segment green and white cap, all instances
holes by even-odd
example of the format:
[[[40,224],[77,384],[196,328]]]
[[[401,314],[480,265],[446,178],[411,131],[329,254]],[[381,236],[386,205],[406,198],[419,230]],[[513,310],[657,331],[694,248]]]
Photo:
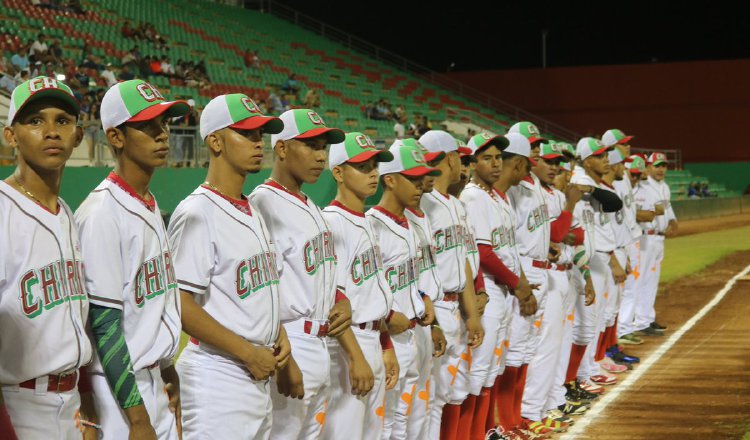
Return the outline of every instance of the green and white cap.
[[[519,133],[526,137],[531,144],[541,141],[546,141],[546,139],[542,137],[538,128],[535,124],[527,121],[523,121],[517,123],[510,127],[507,133]]]
[[[628,144],[635,136],[626,136],[621,130],[617,129],[610,129],[605,132],[601,139],[602,143],[607,146],[613,146],[619,144]]]
[[[441,151],[430,151],[423,145],[417,140],[413,138],[406,138],[399,141],[404,144],[417,149],[424,155],[425,161],[430,162],[437,160],[442,160],[446,155],[446,153]]]
[[[613,148],[614,147],[607,147],[598,139],[590,137],[583,137],[578,143],[576,149],[576,153],[580,160],[584,160],[591,156],[600,155],[604,153]]]
[[[102,126],[105,131],[110,128],[116,127],[126,122],[137,122],[151,120],[163,114],[168,117],[177,117],[182,116],[190,112],[190,105],[185,101],[180,100],[174,101],[167,101],[155,87],[147,82],[139,79],[133,79],[116,84],[107,91],[102,99],[101,110],[101,116]]]
[[[559,147],[561,152],[566,156],[570,158],[575,158],[576,154],[575,148],[572,144],[565,142],[558,142]]]
[[[614,165],[620,163],[624,161],[624,158],[620,152],[617,148],[613,148],[613,149],[609,151],[608,156],[609,163],[610,165]]]
[[[358,132],[350,132],[345,135],[345,141],[331,145],[329,153],[329,168],[331,169],[344,163],[359,163],[364,162],[374,157],[380,162],[388,162],[393,160],[393,154],[386,150],[381,150],[376,147],[368,135]]]
[[[246,130],[253,130],[261,128],[264,133],[275,134],[281,132],[284,127],[283,122],[277,117],[264,116],[255,102],[244,94],[237,93],[218,96],[214,98],[205,106],[200,119],[200,130],[201,138],[205,139],[209,134],[227,127]]]
[[[511,153],[519,155],[530,158],[531,152],[531,146],[530,141],[526,137],[519,133],[515,132],[514,133],[508,132],[505,136],[509,142],[509,144],[503,151],[506,153]]]
[[[70,105],[75,111],[75,115],[77,118],[80,111],[80,104],[74,96],[72,90],[64,83],[53,78],[42,76],[38,76],[22,83],[15,88],[12,93],[7,118],[7,126],[12,125],[15,117],[21,110],[26,105],[39,99],[46,98],[58,99]]]
[[[441,174],[440,170],[428,166],[427,161],[423,153],[423,147],[419,146],[414,139],[410,140],[414,142],[403,142],[409,139],[395,141],[388,150],[393,155],[394,159],[388,162],[381,162],[379,165],[379,175],[398,173],[410,176],[425,176],[423,175],[438,176]]]
[[[471,154],[476,154],[476,152],[485,147],[491,145],[497,146],[501,151],[508,147],[510,141],[501,135],[492,135],[485,132],[481,132],[471,137],[467,142],[467,147],[471,150]]]
[[[322,135],[326,135],[327,143],[331,144],[342,143],[345,139],[345,135],[342,130],[328,127],[321,116],[313,110],[307,109],[292,109],[281,114],[280,117],[284,125],[284,129],[280,132],[271,136],[271,141],[273,148],[279,140],[284,141],[292,139],[308,139]]]
[[[668,162],[666,154],[662,152],[655,152],[648,156],[648,161],[651,165],[656,166],[663,164],[665,164]]]
[[[426,148],[425,149],[431,153],[439,152],[450,153],[448,152],[458,151],[460,155],[469,154],[472,152],[464,146],[460,146],[456,139],[447,132],[440,130],[429,130],[419,138],[419,143]]]
[[[463,140],[456,138],[454,138],[459,147],[458,152],[459,150],[460,156],[461,157],[468,156],[472,154],[472,151]]]
[[[633,174],[639,174],[644,172],[646,168],[646,164],[645,160],[641,157],[637,155],[631,155],[628,159],[625,164],[626,168]]]
[[[547,159],[552,159],[561,158],[566,161],[569,159],[564,155],[559,143],[550,141],[545,142],[541,143],[540,148],[540,158]]]

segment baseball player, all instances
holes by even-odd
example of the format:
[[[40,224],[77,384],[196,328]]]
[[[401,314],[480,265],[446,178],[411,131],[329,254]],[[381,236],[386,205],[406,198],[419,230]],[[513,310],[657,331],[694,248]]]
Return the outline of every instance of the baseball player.
[[[382,436],[385,394],[387,386],[392,389],[398,378],[398,364],[384,322],[392,306],[393,296],[384,277],[382,255],[374,233],[364,214],[365,199],[376,192],[378,183],[378,163],[393,160],[391,152],[378,150],[368,136],[358,132],[346,133],[345,141],[330,146],[329,165],[338,188],[335,200],[323,210],[323,216],[331,230],[338,260],[338,284],[344,287],[352,307],[352,330],[364,354],[350,358],[335,339],[329,340],[329,350],[331,357],[331,395],[323,438],[335,439],[342,438],[380,440]],[[357,395],[354,390],[359,391],[349,373],[360,368],[355,363],[366,362],[373,373],[374,385],[367,395]]]
[[[433,318],[425,314],[426,309],[424,299],[428,295],[419,291],[420,262],[424,248],[420,247],[415,225],[406,218],[404,212],[407,207],[418,208],[422,193],[425,175],[437,175],[441,171],[427,166],[421,149],[413,144],[397,141],[388,150],[395,156],[392,161],[379,163],[380,180],[383,186],[383,194],[377,206],[368,210],[366,216],[380,244],[386,279],[394,297],[392,307],[386,319],[399,365],[399,379],[395,388],[386,392],[386,400],[383,439],[407,439],[408,418],[416,397],[415,392],[419,377],[419,349],[415,333],[416,324],[426,325],[426,320]]]
[[[207,104],[200,118],[200,130],[210,154],[207,180],[178,205],[171,218],[168,230],[172,259],[181,293],[183,328],[191,337],[177,364],[180,380],[184,439],[270,438],[272,411],[269,377],[278,369],[286,366],[291,349],[284,330],[279,323],[279,278],[275,253],[264,220],[241,192],[246,175],[260,171],[263,149],[262,133],[278,134],[284,127],[280,119],[263,116],[253,101],[242,93],[217,96]]]
[[[435,316],[446,338],[446,355],[435,360],[431,379],[435,385],[435,398],[429,412],[430,434],[428,438],[455,437],[456,431],[450,434],[446,431],[452,426],[458,427],[459,417],[453,414],[451,420],[446,420],[446,430],[441,433],[442,409],[448,403],[453,403],[457,410],[468,394],[469,351],[467,347],[476,348],[481,342],[483,335],[474,286],[475,273],[471,267],[466,246],[466,237],[469,228],[465,208],[458,198],[448,195],[448,186],[459,182],[461,170],[459,154],[472,152],[467,147],[460,147],[456,139],[444,131],[430,130],[420,138],[420,143],[432,154],[445,155],[435,164],[442,174],[436,178],[433,190],[424,194],[420,205],[429,223],[436,250],[437,272],[443,292],[443,298],[435,302]],[[461,313],[466,317],[466,323],[462,322]]]
[[[644,237],[641,245],[642,259],[642,268],[643,279],[640,285],[640,291],[636,301],[636,310],[634,324],[637,336],[660,336],[665,328],[655,321],[655,311],[654,307],[661,266],[664,254],[664,239],[674,236],[677,232],[678,226],[677,219],[671,206],[671,193],[668,185],[663,181],[667,170],[667,159],[664,153],[656,152],[649,155],[648,177],[643,186],[649,188],[656,196],[658,202],[655,206],[656,217],[650,227],[644,229]]]
[[[141,80],[130,80],[115,85],[106,92],[101,107],[102,125],[117,162],[114,171],[92,191],[76,211],[75,218],[80,230],[86,282],[91,304],[91,330],[97,351],[91,373],[91,381],[104,439],[141,438],[177,439],[180,424],[179,383],[172,359],[177,352],[181,328],[179,292],[165,226],[157,202],[148,188],[155,169],[166,164],[169,148],[168,118],[186,114],[191,109],[185,101],[167,102],[156,88]]]
[[[273,416],[271,439],[306,439],[319,437],[325,422],[325,413],[330,391],[330,355],[327,348],[326,336],[338,337],[347,334],[341,343],[354,350],[356,340],[351,332],[351,309],[342,287],[338,285],[335,253],[332,234],[319,208],[300,190],[304,183],[316,183],[326,165],[328,144],[342,142],[345,136],[341,130],[328,127],[317,113],[308,109],[295,109],[284,112],[280,117],[284,124],[284,130],[270,137],[275,151],[275,159],[270,178],[254,190],[249,197],[251,204],[256,207],[265,220],[278,256],[280,304],[280,319],[287,333],[296,360],[277,372],[278,390],[272,388]],[[364,382],[372,382],[372,373],[365,364],[366,370],[358,372]]]
[[[0,183],[0,237],[21,237],[16,240],[3,240],[3,254],[0,258],[0,382],[0,437],[7,439],[81,439],[81,433],[77,425],[82,422],[87,429],[96,422],[95,414],[87,411],[87,419],[78,420],[78,411],[81,401],[77,387],[79,367],[88,364],[92,355],[92,347],[85,329],[88,316],[89,303],[83,281],[80,241],[72,210],[58,197],[63,169],[74,148],[82,141],[82,129],[76,125],[80,108],[70,87],[50,77],[37,77],[17,85],[11,96],[7,123],[3,131],[5,142],[16,151],[18,164],[12,175]]]
[[[481,320],[486,334],[481,345],[472,352],[472,363],[470,377],[470,392],[477,400],[472,431],[488,428],[494,433],[495,417],[495,401],[499,409],[500,430],[511,431],[518,425],[513,415],[515,391],[520,368],[506,364],[511,319],[514,314],[533,315],[537,308],[531,286],[523,273],[517,248],[515,211],[506,192],[529,174],[531,148],[527,138],[517,133],[501,137],[472,138],[467,144],[473,150],[477,162],[472,180],[466,187],[461,195],[474,230],[480,255],[480,263],[489,300]],[[485,399],[490,399],[488,404],[478,403]]]

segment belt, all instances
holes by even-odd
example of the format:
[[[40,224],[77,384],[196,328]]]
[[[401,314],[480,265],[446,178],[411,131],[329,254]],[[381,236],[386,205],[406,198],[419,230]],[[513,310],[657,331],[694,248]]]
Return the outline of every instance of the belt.
[[[353,325],[363,330],[368,330],[379,331],[380,329],[381,324],[381,320],[374,320],[376,321],[372,321],[364,323],[359,324],[355,324]]]
[[[78,369],[66,374],[52,375],[47,375],[47,392],[66,392],[75,389],[78,381]],[[19,384],[19,387],[34,390],[36,389],[36,381],[41,378],[36,378],[25,381]]]
[[[566,271],[572,269],[573,265],[572,263],[568,263],[562,264],[553,263],[550,268],[557,271]]]
[[[442,300],[448,302],[455,302],[459,300],[459,293],[457,292],[445,292]]]
[[[538,268],[544,269],[548,269],[551,267],[549,262],[545,260],[532,260],[532,266]]]
[[[329,322],[326,320],[312,320],[304,318],[301,318],[294,321],[284,324],[287,330],[307,334],[318,337],[323,337],[327,336],[329,328]]]
[[[600,253],[612,256],[613,254],[614,256],[614,251],[598,251],[598,250],[595,252]]]
[[[657,232],[656,230],[648,230],[643,232],[644,235],[653,235],[664,236],[665,234],[661,232]]]

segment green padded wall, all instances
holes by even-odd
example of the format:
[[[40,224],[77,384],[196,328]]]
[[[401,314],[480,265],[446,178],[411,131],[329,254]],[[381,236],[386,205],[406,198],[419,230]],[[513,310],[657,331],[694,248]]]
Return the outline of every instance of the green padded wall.
[[[748,185],[750,185],[750,161],[748,162],[726,162],[704,163],[693,163],[685,164],[684,168],[690,171],[693,175],[697,175],[707,177],[710,181],[723,183],[728,188],[743,194]]]

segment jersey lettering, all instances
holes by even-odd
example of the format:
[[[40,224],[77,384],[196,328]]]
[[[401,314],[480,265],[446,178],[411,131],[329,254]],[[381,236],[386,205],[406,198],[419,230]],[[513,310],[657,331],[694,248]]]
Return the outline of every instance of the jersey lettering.
[[[504,247],[514,247],[516,244],[515,235],[515,231],[510,228],[505,226],[501,226],[492,230],[491,235],[492,246],[495,251]]]
[[[383,266],[382,257],[378,246],[374,246],[354,258],[351,268],[350,273],[352,280],[356,285],[360,285],[365,281],[371,278],[381,271]]]
[[[82,275],[82,265],[80,261],[67,260],[63,262],[57,261],[41,268],[30,270],[21,278],[19,288],[22,311],[27,318],[34,318],[42,314],[44,310],[50,310],[59,305],[72,300],[80,300],[86,296],[81,279]],[[37,287],[38,293],[34,294]]]
[[[546,203],[537,207],[529,213],[527,220],[527,227],[529,232],[532,232],[541,227],[549,221],[549,213],[548,206]]]
[[[385,275],[390,288],[393,293],[408,287],[418,279],[418,273],[419,257],[415,258],[410,258],[397,266],[390,266],[385,270]]]
[[[303,252],[305,269],[309,275],[313,275],[321,265],[328,261],[336,261],[332,238],[329,231],[325,231],[305,243]]]
[[[240,262],[236,269],[236,293],[242,299],[247,298],[250,294],[270,285],[278,284],[279,280],[279,276],[276,267],[275,254],[270,252],[260,253]]]
[[[436,253],[438,254],[451,249],[462,246],[466,246],[467,238],[467,234],[462,225],[452,225],[445,229],[436,230],[433,235],[433,238],[436,245]]]
[[[137,307],[143,307],[146,299],[151,299],[163,294],[166,290],[177,289],[177,283],[176,278],[171,261],[171,256],[169,252],[165,252],[163,256],[155,257],[143,263],[136,275],[136,280],[134,288],[135,302]]]

